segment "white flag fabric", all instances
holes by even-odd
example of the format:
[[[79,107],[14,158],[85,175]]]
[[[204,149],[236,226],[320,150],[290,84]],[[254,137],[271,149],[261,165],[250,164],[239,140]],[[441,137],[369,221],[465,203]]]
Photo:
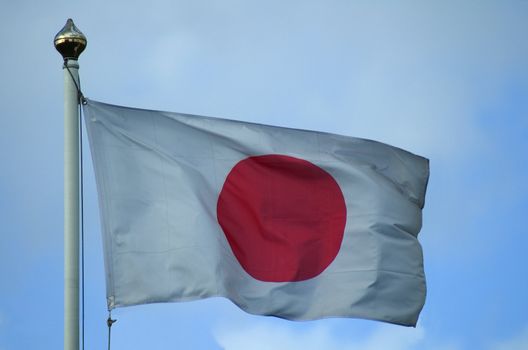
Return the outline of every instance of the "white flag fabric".
[[[217,296],[226,297],[247,312],[296,320],[305,320],[329,317],[353,317],[377,320],[414,327],[424,303],[426,290],[422,252],[417,236],[421,228],[422,211],[429,172],[428,160],[392,146],[373,141],[325,133],[269,126],[223,119],[121,107],[88,100],[84,108],[99,197],[104,247],[108,308],[157,302],[185,301]]]

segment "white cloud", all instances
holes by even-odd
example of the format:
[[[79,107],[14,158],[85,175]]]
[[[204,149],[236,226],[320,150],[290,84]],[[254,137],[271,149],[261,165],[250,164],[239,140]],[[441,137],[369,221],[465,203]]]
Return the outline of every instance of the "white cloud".
[[[519,350],[528,349],[528,325],[526,325],[521,331],[514,335],[509,339],[504,340],[496,343],[489,348],[491,350]]]
[[[386,324],[380,324],[374,331],[363,334],[337,334],[328,327],[318,325],[300,330],[271,323],[260,323],[242,326],[218,327],[215,332],[215,338],[221,348],[227,350],[244,350],[248,349],[259,350],[375,350],[383,349],[400,350],[418,349],[423,350],[455,350],[459,349],[458,345],[430,339],[426,339],[426,332],[423,327],[408,328]]]

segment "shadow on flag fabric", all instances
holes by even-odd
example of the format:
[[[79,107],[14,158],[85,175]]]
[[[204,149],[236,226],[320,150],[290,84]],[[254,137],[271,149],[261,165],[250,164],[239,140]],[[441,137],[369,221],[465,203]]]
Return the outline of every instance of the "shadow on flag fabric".
[[[108,308],[159,302],[186,301],[218,296],[226,297],[246,312],[295,320],[308,320],[329,317],[353,317],[377,320],[414,327],[424,303],[426,290],[422,250],[417,238],[422,222],[422,211],[429,172],[428,160],[392,146],[373,141],[325,133],[262,125],[230,120],[174,113],[127,108],[88,100],[84,108],[99,197],[104,247]]]

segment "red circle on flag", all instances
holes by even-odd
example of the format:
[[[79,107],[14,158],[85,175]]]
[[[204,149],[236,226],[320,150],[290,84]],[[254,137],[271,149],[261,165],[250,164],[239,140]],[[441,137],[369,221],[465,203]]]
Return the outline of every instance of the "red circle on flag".
[[[326,171],[306,160],[282,155],[265,155],[246,158],[235,165],[228,175],[219,196],[217,206],[217,215],[218,221],[236,258],[247,273],[257,280],[269,282],[303,281],[315,277],[325,270],[335,258],[339,251],[343,237],[346,220],[346,207],[341,189],[333,177]]]

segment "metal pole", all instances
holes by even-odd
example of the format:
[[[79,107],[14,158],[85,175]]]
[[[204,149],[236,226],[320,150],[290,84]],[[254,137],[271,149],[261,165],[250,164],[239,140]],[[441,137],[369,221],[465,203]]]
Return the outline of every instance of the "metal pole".
[[[72,75],[64,67],[64,195],[64,341],[65,349],[79,350],[79,209],[79,145],[78,100],[76,87],[72,77],[78,81],[78,65],[76,60],[68,59],[65,63]]]
[[[75,26],[70,18],[66,24],[55,37],[54,43],[56,48],[62,55],[64,59],[63,69],[64,73],[64,350],[79,350],[79,213],[80,209],[79,192],[79,119],[78,113],[79,97],[78,89],[79,83],[78,71],[79,67],[77,59],[86,46],[86,38]]]

